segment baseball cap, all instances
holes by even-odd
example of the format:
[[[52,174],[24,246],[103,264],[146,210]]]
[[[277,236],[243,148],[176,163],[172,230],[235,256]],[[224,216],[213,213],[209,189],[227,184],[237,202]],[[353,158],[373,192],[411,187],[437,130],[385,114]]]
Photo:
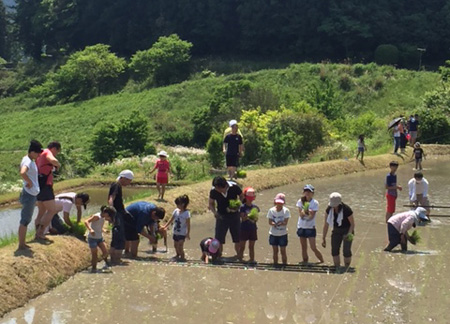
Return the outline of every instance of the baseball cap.
[[[342,200],[341,194],[337,192],[333,192],[332,194],[331,192],[329,199],[329,204],[327,204],[331,207],[336,207],[341,204]]]
[[[119,177],[116,179],[119,180],[121,178],[125,178],[131,180],[135,179],[134,178],[134,173],[130,170],[124,170],[119,173]]]
[[[229,126],[231,127],[235,125],[237,125],[237,120],[233,120],[235,119],[229,121]]]
[[[310,184],[308,184],[303,187],[303,191],[309,191],[313,193],[314,193],[315,188]]]
[[[285,204],[285,195],[282,193],[278,193],[274,199],[274,202],[277,203]]]
[[[220,244],[219,240],[216,239],[212,239],[209,245],[208,250],[210,253],[215,254],[218,250],[220,248]]]

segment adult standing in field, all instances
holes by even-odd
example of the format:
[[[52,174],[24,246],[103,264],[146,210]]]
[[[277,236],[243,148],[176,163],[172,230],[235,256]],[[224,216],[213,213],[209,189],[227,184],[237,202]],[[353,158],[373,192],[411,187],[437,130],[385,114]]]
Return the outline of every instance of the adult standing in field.
[[[231,128],[231,133],[225,136],[223,143],[223,152],[226,156],[226,163],[229,179],[231,180],[236,177],[236,171],[239,164],[239,159],[242,155],[243,151],[243,141],[242,137],[238,132],[238,125],[236,120],[232,120],[228,123]]]
[[[55,201],[55,197],[53,189],[53,170],[57,170],[61,167],[60,162],[55,158],[61,151],[61,144],[56,141],[49,143],[48,147],[40,154],[36,161],[38,172],[40,191],[37,197],[38,213],[35,223],[36,225],[36,239],[46,239],[44,232],[49,225],[56,211]]]
[[[397,161],[391,161],[389,165],[391,171],[387,174],[385,182],[386,196],[387,203],[385,219],[386,223],[394,213],[396,208],[396,201],[398,194],[398,190],[402,191],[402,187],[397,184],[397,176],[396,174],[399,164]]]
[[[398,121],[393,127],[394,146],[394,154],[397,154],[398,150],[400,146],[400,140],[401,136],[400,129],[400,121]]]
[[[410,136],[410,146],[414,146],[415,143],[417,139],[418,131],[419,120],[418,119],[418,114],[413,115],[410,116],[408,124],[408,128]]]
[[[355,223],[352,209],[347,205],[342,202],[342,198],[340,193],[334,192],[330,194],[328,207],[325,212],[325,220],[323,230],[323,239],[322,246],[326,248],[326,235],[330,226],[333,228],[331,238],[331,249],[334,265],[338,271],[340,265],[340,248],[343,242],[343,249],[344,263],[346,268],[350,267],[352,255],[351,247],[353,239]]]
[[[120,264],[123,251],[125,248],[125,243],[124,220],[125,208],[123,198],[122,187],[127,186],[131,183],[134,178],[134,173],[130,170],[124,170],[120,172],[116,182],[112,183],[108,195],[108,204],[116,209],[116,214],[114,219],[114,223],[112,231],[112,237],[110,249],[111,261],[114,264]]]
[[[400,136],[400,145],[401,153],[405,153],[407,142],[407,137],[406,133],[407,133],[406,123],[404,118],[403,115],[400,115],[401,120],[398,126],[399,126]]]
[[[213,180],[209,198],[209,209],[214,215],[216,219],[215,232],[215,238],[221,243],[220,250],[220,255],[221,255],[226,235],[229,229],[235,247],[236,255],[240,255],[240,221],[239,206],[235,208],[230,208],[230,201],[235,200],[243,201],[244,195],[240,187],[235,182],[227,181],[223,176],[216,176]]]
[[[147,231],[147,228],[155,228],[152,225],[158,221],[163,219],[165,215],[165,210],[149,202],[140,201],[131,204],[126,208],[126,212],[124,215],[124,223],[126,244],[126,252],[130,252],[132,257],[136,259],[140,240],[140,235],[148,238],[151,243],[156,243],[156,233],[151,233]],[[127,248],[129,245],[129,251]]]
[[[26,243],[26,238],[27,226],[31,221],[38,195],[40,191],[38,179],[38,170],[35,161],[42,152],[42,146],[37,140],[31,140],[28,150],[28,154],[23,157],[20,166],[20,174],[23,180],[23,188],[20,197],[20,202],[22,206],[20,223],[18,232],[19,244],[18,249],[20,250],[30,248]]]

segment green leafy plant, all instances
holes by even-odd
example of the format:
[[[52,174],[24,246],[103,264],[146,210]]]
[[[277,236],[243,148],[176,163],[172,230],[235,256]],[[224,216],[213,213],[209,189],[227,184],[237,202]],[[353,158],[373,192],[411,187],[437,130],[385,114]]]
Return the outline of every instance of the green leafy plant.
[[[248,213],[248,217],[251,221],[255,222],[258,221],[259,216],[259,212],[257,208],[252,208],[249,214]]]
[[[421,241],[421,237],[417,230],[414,230],[411,235],[410,234],[408,239],[411,244],[415,245]]]
[[[232,210],[236,210],[240,207],[242,203],[239,199],[234,199],[236,200],[230,200],[229,203],[229,208]]]
[[[352,242],[354,238],[354,234],[350,233],[349,233],[346,238],[347,241]]]
[[[242,170],[238,170],[236,173],[237,178],[246,178],[247,176],[247,175],[246,171]]]

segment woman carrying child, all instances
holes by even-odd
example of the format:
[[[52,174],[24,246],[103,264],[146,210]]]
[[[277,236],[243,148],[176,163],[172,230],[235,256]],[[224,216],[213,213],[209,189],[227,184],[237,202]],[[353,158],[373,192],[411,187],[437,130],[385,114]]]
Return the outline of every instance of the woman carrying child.
[[[116,212],[113,207],[102,206],[100,212],[93,215],[84,222],[86,227],[89,231],[88,238],[88,243],[91,250],[92,258],[91,262],[92,268],[91,272],[95,273],[97,270],[97,258],[98,247],[102,252],[102,256],[105,263],[104,269],[107,270],[110,266],[107,260],[108,253],[103,237],[103,228],[105,220],[113,224]]]
[[[190,239],[190,219],[191,215],[187,207],[189,203],[189,198],[186,194],[175,198],[175,203],[177,207],[173,212],[171,217],[166,225],[162,227],[165,231],[174,222],[173,233],[174,247],[177,255],[172,258],[173,261],[179,261],[183,262],[186,261],[185,256],[184,249],[184,245],[185,239]]]
[[[311,184],[306,184],[303,189],[303,196],[298,200],[297,205],[299,209],[299,217],[297,227],[297,235],[299,236],[302,250],[302,258],[304,263],[307,263],[309,259],[307,251],[308,245],[308,240],[312,250],[321,263],[324,262],[323,256],[316,246],[316,231],[315,227],[316,223],[315,218],[319,208],[319,202],[313,198],[314,194],[314,188]]]
[[[255,263],[255,254],[254,249],[255,243],[257,239],[257,225],[256,225],[258,214],[260,210],[259,207],[252,203],[256,197],[255,191],[252,187],[248,187],[243,190],[244,196],[244,202],[240,208],[241,223],[240,236],[240,252],[238,255],[238,259],[242,260],[243,259],[246,243],[246,241],[249,241],[249,256],[250,258],[249,263]]]

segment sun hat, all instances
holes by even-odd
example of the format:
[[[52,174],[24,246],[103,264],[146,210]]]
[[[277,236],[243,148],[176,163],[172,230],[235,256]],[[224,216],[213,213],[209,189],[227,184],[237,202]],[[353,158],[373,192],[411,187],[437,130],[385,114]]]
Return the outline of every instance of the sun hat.
[[[237,120],[233,120],[235,119],[229,121],[229,126],[231,127],[235,125],[237,125]]]
[[[329,199],[329,204],[327,204],[331,207],[336,207],[341,204],[342,200],[341,194],[337,192],[333,192],[332,194],[331,192]]]
[[[310,184],[308,184],[303,187],[303,191],[309,191],[313,193],[314,193],[315,188]]]
[[[275,196],[274,201],[276,203],[286,204],[285,203],[285,195],[283,193],[279,193]]]
[[[420,147],[420,142],[416,142],[414,145],[414,147],[417,147],[415,148]]]
[[[220,248],[220,244],[219,240],[216,239],[212,239],[209,245],[208,250],[210,253],[215,254],[218,250]]]
[[[124,170],[120,172],[118,177],[117,180],[119,180],[121,178],[125,178],[131,180],[135,179],[134,178],[134,173],[130,170]]]
[[[417,207],[414,211],[418,219],[418,220],[425,221],[429,221],[429,219],[425,212],[427,212],[425,208],[421,207]]]
[[[158,156],[170,157],[169,156],[166,151],[162,150],[158,153]]]

